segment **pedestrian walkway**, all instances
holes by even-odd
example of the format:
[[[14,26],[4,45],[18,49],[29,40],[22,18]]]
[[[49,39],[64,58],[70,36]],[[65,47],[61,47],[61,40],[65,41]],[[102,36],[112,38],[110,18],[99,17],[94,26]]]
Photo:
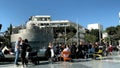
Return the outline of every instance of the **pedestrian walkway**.
[[[81,64],[83,62],[73,62],[75,63],[71,62],[57,62],[53,64],[48,64],[48,63],[44,61],[45,62],[42,62],[38,65],[29,64],[26,68],[81,68],[79,67],[84,68],[90,68],[88,66]],[[22,66],[21,65],[17,66],[14,66],[14,64],[10,64],[12,63],[8,64],[0,65],[0,68],[22,68]]]
[[[120,66],[120,62],[114,62],[110,61],[112,62],[108,62],[101,60],[92,60],[90,61],[86,61],[72,62],[58,62],[51,64],[46,61],[41,61],[39,65],[29,64],[28,65],[26,68],[119,68]],[[13,63],[2,63],[1,65],[0,63],[0,68],[22,68],[21,65],[16,67],[16,65],[15,67]]]
[[[40,64],[39,65],[35,65],[31,63],[30,62],[26,68],[119,68],[120,66],[120,55],[116,54],[118,55],[111,55],[106,57],[102,57],[105,59],[100,60],[86,59],[74,59],[73,62],[66,62],[60,61],[62,62],[56,62],[52,64],[50,63],[47,62],[49,61],[40,61]],[[0,68],[22,68],[22,66],[21,65],[17,66],[15,66],[13,62],[0,62]],[[22,63],[20,62],[19,62],[20,64]],[[115,54],[114,52],[113,54]]]

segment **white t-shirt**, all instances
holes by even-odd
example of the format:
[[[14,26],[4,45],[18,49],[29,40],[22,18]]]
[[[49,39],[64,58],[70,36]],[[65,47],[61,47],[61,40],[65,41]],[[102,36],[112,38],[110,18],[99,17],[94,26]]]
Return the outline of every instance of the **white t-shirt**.
[[[70,52],[70,49],[68,47],[63,50],[64,51]],[[63,54],[64,57],[69,57],[69,54]]]
[[[51,51],[51,57],[54,57],[54,52],[52,48]]]

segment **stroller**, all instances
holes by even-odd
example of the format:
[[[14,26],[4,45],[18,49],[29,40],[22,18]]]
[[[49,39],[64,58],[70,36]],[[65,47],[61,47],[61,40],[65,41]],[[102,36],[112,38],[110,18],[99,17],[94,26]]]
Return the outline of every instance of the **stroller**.
[[[29,61],[36,65],[39,64],[39,59],[37,55],[37,51],[31,51],[30,53],[29,51],[28,57],[28,61]]]

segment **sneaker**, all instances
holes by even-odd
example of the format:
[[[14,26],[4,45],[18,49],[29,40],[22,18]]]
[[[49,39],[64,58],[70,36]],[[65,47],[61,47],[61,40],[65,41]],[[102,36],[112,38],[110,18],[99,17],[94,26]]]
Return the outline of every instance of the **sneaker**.
[[[16,65],[15,63],[16,66],[21,65],[17,63]]]
[[[28,67],[28,64],[25,64],[26,67]]]
[[[24,68],[23,64],[21,67],[22,68]]]
[[[16,64],[14,66],[18,67],[20,65]]]

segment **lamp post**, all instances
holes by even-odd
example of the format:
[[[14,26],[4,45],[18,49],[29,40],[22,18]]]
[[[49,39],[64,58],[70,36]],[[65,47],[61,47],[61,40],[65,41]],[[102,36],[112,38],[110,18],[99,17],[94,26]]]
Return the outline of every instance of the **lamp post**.
[[[101,46],[101,29],[100,25],[98,25],[99,29],[99,40]]]
[[[79,45],[79,26],[77,22],[77,45]]]
[[[65,27],[65,46],[66,44],[66,25]]]
[[[101,32],[99,28],[99,36],[100,46],[101,44]]]

